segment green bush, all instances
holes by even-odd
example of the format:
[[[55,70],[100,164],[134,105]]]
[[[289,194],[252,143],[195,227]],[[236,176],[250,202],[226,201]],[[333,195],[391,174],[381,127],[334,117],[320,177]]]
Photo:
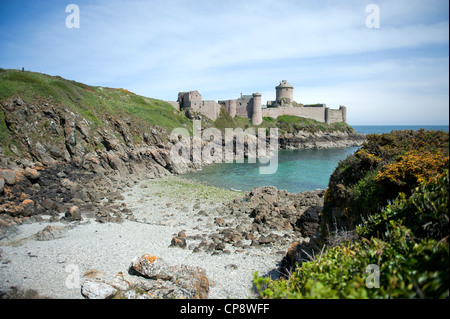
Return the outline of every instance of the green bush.
[[[340,162],[330,178],[328,195],[325,202],[322,217],[321,232],[326,237],[328,233],[329,225],[337,225],[340,229],[353,230],[363,219],[380,212],[384,207],[394,200],[400,193],[404,193],[408,197],[421,182],[432,178],[440,174],[448,167],[449,155],[449,132],[420,130],[416,131],[406,130],[404,131],[394,131],[388,134],[374,135],[367,135],[367,141],[359,151]],[[335,218],[336,212],[340,212],[339,217]]]
[[[371,216],[366,224],[360,228],[361,235],[368,237],[375,237],[388,232],[391,227],[391,223],[396,223],[410,229],[412,234],[416,240],[420,240],[428,238],[439,240],[449,235],[449,214],[448,210],[449,206],[449,174],[447,169],[441,176],[428,183],[424,183],[415,189],[414,193],[408,198],[402,192],[392,205],[387,206],[381,213]]]
[[[301,267],[296,269],[288,279],[272,280],[254,274],[254,283],[262,298],[449,298],[449,248],[448,244],[449,192],[449,177],[448,171],[431,182],[424,182],[408,199],[404,195],[398,198],[392,205],[388,205],[380,214],[375,215],[357,230],[361,240],[356,242],[343,244],[326,250],[312,261],[302,263]],[[373,274],[366,272],[368,265],[376,265],[379,270],[379,288],[368,285],[373,282]]]

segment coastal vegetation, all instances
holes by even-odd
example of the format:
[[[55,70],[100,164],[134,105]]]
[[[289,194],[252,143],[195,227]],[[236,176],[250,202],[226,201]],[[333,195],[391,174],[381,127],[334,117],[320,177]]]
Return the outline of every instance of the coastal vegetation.
[[[449,227],[449,136],[444,131],[418,131],[395,131],[389,134],[369,135],[368,140],[359,151],[340,162],[330,179],[322,215],[321,231],[315,241],[329,245],[317,252],[314,259],[301,263],[286,279],[274,280],[255,274],[254,282],[262,298],[449,298],[449,248],[448,243]],[[378,275],[375,287],[373,280]],[[336,240],[340,236],[344,239]]]
[[[191,180],[180,178],[176,176],[170,176],[163,179],[157,179],[149,181],[148,183],[154,185],[159,191],[158,193],[160,197],[164,196],[166,198],[176,202],[185,197],[188,198],[200,198],[202,199],[207,198],[209,201],[217,203],[226,202],[230,201],[243,195],[243,191],[239,191],[224,189],[198,182],[195,182]]]

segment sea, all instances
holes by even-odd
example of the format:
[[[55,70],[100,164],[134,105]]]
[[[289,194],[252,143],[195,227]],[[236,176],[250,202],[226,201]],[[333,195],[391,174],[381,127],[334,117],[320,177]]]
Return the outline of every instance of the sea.
[[[349,155],[357,151],[360,147],[350,147],[346,148],[339,148],[314,150],[310,149],[306,150],[280,150],[278,153],[278,160],[276,173],[270,174],[261,174],[260,167],[266,165],[258,162],[250,164],[247,160],[243,163],[219,163],[203,167],[201,170],[182,175],[182,177],[202,182],[211,185],[223,188],[244,191],[250,191],[253,187],[270,186],[274,186],[278,189],[283,189],[293,193],[297,193],[305,191],[326,188],[330,177],[339,162],[343,160]],[[391,125],[387,126],[375,125],[354,125],[353,127],[358,133],[369,134],[376,134],[389,133],[394,130],[417,130],[423,128],[429,130],[438,130],[449,131],[449,125]]]

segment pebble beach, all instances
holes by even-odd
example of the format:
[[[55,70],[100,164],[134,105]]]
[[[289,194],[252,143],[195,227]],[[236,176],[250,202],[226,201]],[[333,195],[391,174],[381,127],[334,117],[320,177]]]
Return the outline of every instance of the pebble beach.
[[[168,264],[196,266],[204,268],[209,279],[210,287],[208,298],[247,298],[255,297],[252,287],[253,272],[277,277],[278,265],[289,245],[250,246],[251,240],[242,239],[242,249],[226,243],[219,252],[193,251],[195,247],[211,234],[217,233],[220,227],[215,223],[215,218],[222,217],[219,213],[221,207],[232,200],[241,200],[245,193],[222,189],[174,176],[168,176],[163,178],[142,180],[130,187],[124,188],[121,192],[123,200],[116,201],[119,205],[123,204],[133,212],[134,219],[126,219],[119,223],[100,223],[89,217],[84,217],[81,221],[68,223],[59,221],[53,222],[45,218],[39,222],[22,224],[14,235],[0,240],[0,287],[16,287],[24,291],[31,289],[37,292],[40,297],[78,299],[83,297],[80,291],[80,287],[88,273],[96,272],[101,278],[112,278],[119,272],[126,272],[132,259],[143,254],[151,254],[164,259]],[[49,240],[38,240],[36,234],[49,225],[58,229],[56,238]],[[186,237],[186,248],[171,246],[171,240],[182,231]]]

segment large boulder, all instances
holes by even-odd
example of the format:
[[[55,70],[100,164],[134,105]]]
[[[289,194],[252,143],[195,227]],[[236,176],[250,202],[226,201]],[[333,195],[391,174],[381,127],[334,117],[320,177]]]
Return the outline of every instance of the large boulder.
[[[319,228],[320,224],[320,218],[319,213],[322,207],[309,207],[306,211],[306,212],[301,215],[296,224],[300,231],[304,238],[305,237],[310,237],[314,235],[315,235]]]
[[[204,268],[185,265],[175,266],[168,265],[162,258],[149,254],[144,254],[133,259],[128,272],[120,272],[111,280],[106,279],[86,280],[82,285],[82,294],[87,298],[101,298],[105,299],[114,296],[130,299],[200,299],[204,299],[208,297],[209,289],[209,282]]]
[[[0,214],[0,240],[5,238],[9,238],[11,236],[15,235],[18,231],[17,222],[14,220],[15,219],[7,214]]]
[[[131,264],[130,268],[140,275],[150,279],[157,279],[170,280],[173,276],[173,275],[169,266],[165,261],[158,257],[150,254],[145,254],[141,256],[134,258]]]
[[[51,226],[49,225],[37,233],[35,234],[36,240],[41,241],[47,241],[56,239],[64,237],[66,231],[64,227],[56,226]]]
[[[66,212],[64,218],[69,221],[79,221],[83,219],[81,215],[81,213],[78,207],[76,206],[71,206]]]
[[[265,187],[261,187],[253,188],[251,191],[248,195],[248,201],[255,202],[259,202],[263,203],[272,204],[278,201],[278,192],[276,187],[270,186],[263,186]]]
[[[198,299],[205,299],[208,297],[209,289],[209,281],[206,275],[206,271],[204,268],[185,265],[178,266],[172,267],[173,275],[176,285],[188,293],[189,298]]]
[[[16,181],[16,171],[11,169],[0,169],[0,179],[3,179],[6,184],[9,185],[14,185]]]
[[[112,297],[116,295],[117,291],[117,289],[106,283],[94,280],[87,280],[82,286],[81,292],[83,296],[89,299],[107,299]]]

